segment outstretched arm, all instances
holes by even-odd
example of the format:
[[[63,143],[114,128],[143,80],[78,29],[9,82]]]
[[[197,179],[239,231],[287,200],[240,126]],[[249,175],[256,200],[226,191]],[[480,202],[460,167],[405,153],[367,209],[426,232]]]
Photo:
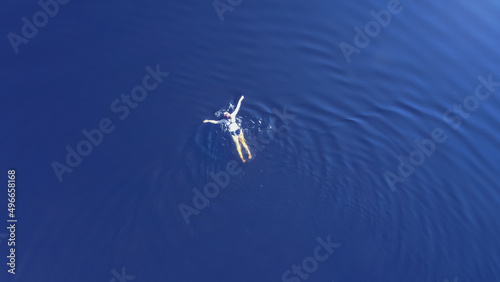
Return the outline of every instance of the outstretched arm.
[[[239,110],[241,105],[241,102],[244,98],[244,96],[242,95],[236,107],[236,108],[231,115],[231,116],[235,117]]]
[[[208,122],[209,123],[218,124],[222,122],[224,120],[217,120],[219,121],[213,120],[204,120],[203,123],[207,123]]]

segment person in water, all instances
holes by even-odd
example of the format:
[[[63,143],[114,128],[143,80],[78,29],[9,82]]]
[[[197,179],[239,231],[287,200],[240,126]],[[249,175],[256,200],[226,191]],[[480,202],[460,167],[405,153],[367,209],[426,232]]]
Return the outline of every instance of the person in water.
[[[219,121],[213,120],[204,120],[203,123],[223,124],[227,126],[230,133],[234,142],[235,142],[238,153],[243,162],[246,161],[243,156],[241,149],[240,142],[246,150],[248,154],[248,159],[253,159],[248,146],[245,141],[244,137],[243,132],[240,128],[236,122],[236,116],[241,106],[241,102],[245,97],[242,95],[235,109],[231,114],[227,112],[224,113],[225,119],[217,120]]]

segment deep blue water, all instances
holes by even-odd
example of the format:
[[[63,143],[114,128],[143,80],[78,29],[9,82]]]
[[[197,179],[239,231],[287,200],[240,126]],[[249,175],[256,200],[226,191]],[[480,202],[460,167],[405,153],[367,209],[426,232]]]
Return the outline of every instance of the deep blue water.
[[[109,1],[102,3],[71,0],[55,9],[36,32],[24,28],[30,38],[23,38],[23,16],[32,22],[34,14],[42,9],[36,1],[6,2],[1,10],[1,119],[3,136],[0,141],[2,186],[0,197],[2,220],[0,235],[0,281],[338,281],[500,281],[500,186],[499,182],[500,36],[498,29],[499,1],[317,1],[220,1],[228,10],[219,16],[211,1]],[[242,164],[229,133],[221,126],[201,123],[205,119],[217,119],[221,113],[234,107],[242,93],[244,97],[238,119],[254,157]],[[7,273],[7,170],[16,169],[16,275]],[[67,160],[66,146],[75,151],[79,149],[89,155]],[[146,78],[147,95],[140,92],[144,77],[157,69],[164,74]],[[213,194],[207,199],[197,196],[193,205],[194,188]],[[141,101],[122,101],[121,95],[129,95],[133,89]],[[82,131],[94,132],[90,153]],[[184,217],[180,205],[195,213]],[[211,174],[217,174],[221,183],[215,184]],[[372,9],[381,23],[373,22]],[[97,127],[110,133],[95,133]],[[59,177],[53,166],[58,162]]]

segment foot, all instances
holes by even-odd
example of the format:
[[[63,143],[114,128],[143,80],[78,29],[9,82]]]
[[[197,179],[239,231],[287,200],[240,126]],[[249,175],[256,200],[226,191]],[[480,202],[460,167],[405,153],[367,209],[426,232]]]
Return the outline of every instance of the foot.
[[[246,160],[244,159],[242,159],[242,162],[246,162]]]
[[[250,159],[252,159],[252,155],[250,153],[248,157]]]

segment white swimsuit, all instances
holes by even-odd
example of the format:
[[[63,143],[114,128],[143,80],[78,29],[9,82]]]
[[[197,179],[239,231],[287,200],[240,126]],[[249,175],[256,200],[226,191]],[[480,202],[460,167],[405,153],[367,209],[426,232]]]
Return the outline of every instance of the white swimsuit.
[[[240,106],[241,102],[241,98],[236,108],[230,115],[231,117],[231,119],[224,118],[224,119],[217,121],[217,123],[221,124],[221,123],[225,124],[228,128],[229,132],[233,135],[239,135],[240,133],[240,128],[236,122],[235,117],[236,119],[236,114],[238,113]]]
[[[230,132],[234,132],[238,130],[239,129],[240,129],[236,122],[232,120],[227,122],[229,122],[229,130]]]
[[[235,132],[240,129],[240,128],[236,122],[235,123],[234,119],[229,120],[228,119],[224,119],[219,121],[219,123],[221,123],[225,124],[228,128],[229,132],[231,133]]]

